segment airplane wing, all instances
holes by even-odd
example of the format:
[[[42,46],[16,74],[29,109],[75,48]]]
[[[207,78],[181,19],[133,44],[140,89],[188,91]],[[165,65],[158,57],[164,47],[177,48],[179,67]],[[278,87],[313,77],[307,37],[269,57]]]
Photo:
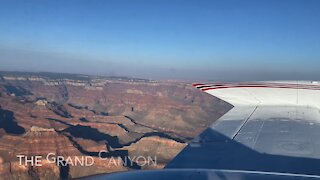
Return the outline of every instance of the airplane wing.
[[[193,85],[199,89],[226,101],[235,107],[218,120],[196,138],[165,168],[182,168],[213,169],[281,173],[304,175],[320,175],[320,84],[309,82],[259,82],[255,83],[226,83],[204,84]]]
[[[138,179],[240,179],[309,179],[320,178],[320,84],[313,82],[252,82],[250,83],[229,83],[195,84],[194,86],[203,91],[219,98],[233,105],[232,109],[209,127],[197,137],[179,154],[168,164],[164,170],[156,171],[132,172],[109,175],[111,179],[131,178]]]

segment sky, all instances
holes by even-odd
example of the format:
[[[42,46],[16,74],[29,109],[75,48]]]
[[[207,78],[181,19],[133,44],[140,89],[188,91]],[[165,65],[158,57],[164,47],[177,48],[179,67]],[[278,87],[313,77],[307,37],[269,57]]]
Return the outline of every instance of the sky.
[[[296,80],[300,79],[320,80],[320,0],[181,0],[26,0],[0,0],[0,70],[10,71],[55,72],[62,72],[99,75],[126,76],[156,79],[216,80]]]

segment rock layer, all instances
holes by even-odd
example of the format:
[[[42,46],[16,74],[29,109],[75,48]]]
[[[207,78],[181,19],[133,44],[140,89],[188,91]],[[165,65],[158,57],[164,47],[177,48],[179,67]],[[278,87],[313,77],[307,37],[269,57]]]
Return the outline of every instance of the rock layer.
[[[231,108],[230,105],[216,98],[200,92],[187,83],[179,82],[159,82],[140,79],[109,77],[94,77],[78,75],[14,73],[3,73],[0,82],[0,119],[5,125],[0,125],[0,175],[6,179],[52,179],[81,177],[95,174],[138,169],[153,169],[162,168],[184,148],[188,142]],[[90,166],[68,164],[64,166],[60,163],[54,163],[43,159],[41,167],[20,164],[17,155],[34,156],[46,156],[51,153],[65,158],[69,157],[74,159],[88,156],[94,159],[94,164]],[[155,157],[158,163],[144,164],[141,159],[133,159],[139,157]],[[99,157],[99,151],[104,151],[103,158]]]

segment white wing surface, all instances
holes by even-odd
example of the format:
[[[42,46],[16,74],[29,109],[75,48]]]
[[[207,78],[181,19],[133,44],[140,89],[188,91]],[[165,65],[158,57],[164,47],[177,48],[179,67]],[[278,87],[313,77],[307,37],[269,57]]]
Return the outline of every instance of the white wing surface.
[[[233,105],[235,107],[218,120],[196,138],[165,168],[182,168],[213,169],[281,173],[286,173],[304,175],[320,175],[320,84],[313,82],[252,82],[248,83],[229,83],[195,84],[194,86]]]

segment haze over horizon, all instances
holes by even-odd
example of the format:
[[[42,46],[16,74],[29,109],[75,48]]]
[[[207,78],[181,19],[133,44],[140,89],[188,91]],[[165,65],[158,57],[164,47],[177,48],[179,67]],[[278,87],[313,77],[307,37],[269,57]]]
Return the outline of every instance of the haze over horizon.
[[[104,1],[94,0],[46,1],[34,0],[27,1],[11,0],[2,0],[0,4],[0,70],[10,71],[55,72],[77,73],[81,74],[126,76],[156,79],[224,80],[296,80],[301,79],[320,80],[320,22],[320,1],[314,0],[263,0],[259,1],[249,0],[206,1],[158,0],[110,0]]]

